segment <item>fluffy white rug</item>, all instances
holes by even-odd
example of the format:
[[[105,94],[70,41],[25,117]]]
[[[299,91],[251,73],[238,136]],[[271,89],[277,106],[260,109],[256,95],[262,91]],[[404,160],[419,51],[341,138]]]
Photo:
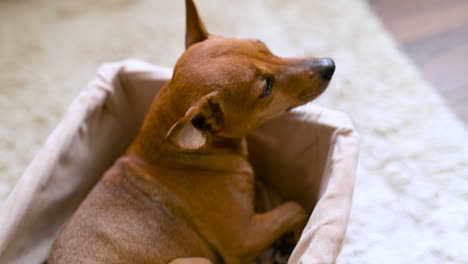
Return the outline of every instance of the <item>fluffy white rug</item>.
[[[309,0],[286,1],[282,0],[198,0],[198,4],[210,32],[220,35],[263,39],[277,54],[286,56],[303,55],[330,56],[336,60],[337,70],[334,80],[325,95],[318,101],[322,105],[349,113],[363,139],[362,150],[351,220],[345,245],[338,263],[468,263],[467,239],[468,233],[468,135],[466,130],[447,108],[434,90],[429,87],[406,57],[402,54],[364,1],[335,0],[331,1]],[[99,63],[133,57],[171,67],[183,49],[184,29],[184,1],[140,0],[90,0],[70,1],[48,0],[24,1],[0,1],[0,199],[4,199],[26,166],[60,118],[68,104],[86,83]]]

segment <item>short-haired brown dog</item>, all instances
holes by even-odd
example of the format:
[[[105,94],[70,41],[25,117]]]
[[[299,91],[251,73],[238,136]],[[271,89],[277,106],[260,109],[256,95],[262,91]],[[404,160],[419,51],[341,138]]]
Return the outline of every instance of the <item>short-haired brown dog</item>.
[[[257,40],[244,40],[208,35],[192,0],[186,0],[186,49],[175,66],[173,77],[156,96],[139,133],[125,155],[118,159],[98,183],[69,221],[65,224],[53,246],[48,264],[104,263],[108,264],[121,263],[141,264],[198,263],[248,264],[286,233],[295,232],[297,239],[306,222],[307,214],[297,202],[287,202],[270,211],[257,214],[254,209],[254,177],[252,168],[248,161],[245,136],[258,125],[281,114],[290,109],[310,101],[324,91],[333,75],[335,66],[331,59],[301,58],[283,58],[273,55],[264,44]]]

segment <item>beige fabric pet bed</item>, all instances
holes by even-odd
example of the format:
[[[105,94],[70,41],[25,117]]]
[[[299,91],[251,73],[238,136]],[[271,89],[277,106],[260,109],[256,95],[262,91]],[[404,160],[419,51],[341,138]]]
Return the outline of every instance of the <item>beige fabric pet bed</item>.
[[[106,64],[99,68],[96,77],[71,105],[63,120],[49,137],[14,188],[0,212],[0,263],[40,263],[46,258],[51,245],[60,227],[74,211],[103,173],[126,148],[135,136],[155,93],[171,76],[173,70],[150,65],[135,59],[121,62]],[[258,177],[271,186],[284,198],[298,200],[311,214],[308,224],[288,263],[334,263],[340,251],[349,217],[359,148],[359,138],[345,114],[309,104],[265,124],[249,137],[250,156]],[[259,192],[265,199],[274,200],[269,194]]]

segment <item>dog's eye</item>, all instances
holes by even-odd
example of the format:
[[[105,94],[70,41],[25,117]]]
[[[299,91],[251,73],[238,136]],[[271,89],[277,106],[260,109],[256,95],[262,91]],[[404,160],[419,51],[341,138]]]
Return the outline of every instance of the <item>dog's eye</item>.
[[[267,77],[265,80],[265,89],[262,94],[261,94],[259,98],[264,98],[271,94],[273,87],[273,79],[271,77]]]

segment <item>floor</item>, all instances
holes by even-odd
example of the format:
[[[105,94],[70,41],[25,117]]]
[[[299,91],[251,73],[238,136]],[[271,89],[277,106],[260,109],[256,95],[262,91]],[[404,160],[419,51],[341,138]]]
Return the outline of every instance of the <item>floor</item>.
[[[417,64],[425,76],[440,92],[458,116],[468,124],[468,1],[462,0],[368,0],[370,4],[381,17],[386,27],[395,37],[399,41],[402,48]]]

